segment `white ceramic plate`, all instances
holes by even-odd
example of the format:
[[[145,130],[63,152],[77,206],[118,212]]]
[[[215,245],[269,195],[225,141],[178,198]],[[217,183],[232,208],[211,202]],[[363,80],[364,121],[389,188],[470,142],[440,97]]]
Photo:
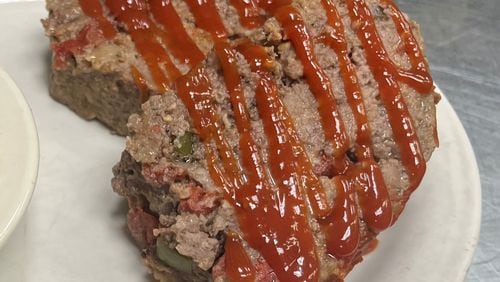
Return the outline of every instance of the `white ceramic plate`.
[[[38,138],[34,121],[29,107],[20,91],[6,72],[0,69],[0,249],[6,241],[20,220],[30,201],[35,185],[37,176],[39,156]]]
[[[479,235],[481,216],[481,191],[479,173],[475,157],[467,135],[455,112],[443,94],[443,98],[438,105],[438,129],[441,147],[435,151],[427,167],[427,173],[421,185],[412,196],[397,223],[378,237],[380,242],[376,251],[369,255],[348,277],[347,282],[362,281],[384,282],[395,281],[427,282],[431,281],[450,282],[464,281],[467,271],[472,259]]]
[[[111,168],[118,160],[124,145],[124,139],[112,135],[96,122],[86,122],[77,117],[68,109],[49,98],[47,91],[49,53],[39,20],[46,15],[42,3],[1,4],[0,13],[0,23],[3,37],[10,40],[0,40],[0,63],[16,80],[32,106],[39,130],[41,153],[40,171],[37,189],[26,217],[26,227],[0,254],[0,281],[50,282],[55,281],[150,281],[145,269],[141,264],[140,254],[125,232],[125,218],[124,201],[112,192],[110,186]],[[441,148],[437,150],[428,166],[428,173],[421,187],[415,193],[397,224],[380,237],[380,244],[376,251],[357,267],[347,281],[399,282],[428,281],[462,281],[467,270],[478,238],[480,219],[480,187],[477,167],[471,147],[463,128],[447,100],[443,99],[438,107]]]

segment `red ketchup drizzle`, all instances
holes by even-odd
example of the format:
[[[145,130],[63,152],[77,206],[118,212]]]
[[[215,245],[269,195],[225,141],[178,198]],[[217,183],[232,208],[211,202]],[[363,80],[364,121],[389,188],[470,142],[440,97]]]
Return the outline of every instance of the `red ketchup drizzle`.
[[[162,25],[165,34],[162,38],[170,51],[171,51],[175,58],[188,65],[192,68],[201,62],[205,58],[204,54],[200,51],[196,45],[191,39],[185,29],[179,16],[173,6],[171,0],[149,0],[150,7],[150,11],[153,15],[155,20]]]
[[[345,30],[340,17],[331,0],[322,0],[322,4],[326,11],[328,24],[332,28],[331,32],[320,37],[319,41],[328,46],[335,51],[338,59],[340,69],[340,73],[344,86],[344,90],[349,104],[354,116],[357,126],[356,142],[358,146],[362,146],[371,151],[372,144],[371,137],[371,131],[369,125],[361,90],[357,77],[355,69],[349,58],[348,45],[344,34]],[[363,150],[358,150],[357,157],[364,160],[370,158],[370,152],[358,152]]]
[[[240,217],[240,226],[249,244],[260,252],[279,278],[285,281],[317,279],[317,260],[312,235],[309,229],[304,202],[300,194],[298,179],[293,179],[293,173],[295,164],[290,160],[283,161],[283,158],[290,158],[293,153],[291,144],[281,145],[278,150],[273,150],[273,142],[269,147],[270,152],[271,172],[280,190],[278,196],[272,191],[264,169],[262,160],[251,134],[251,125],[248,112],[243,93],[234,50],[227,40],[227,33],[214,5],[201,4],[193,1],[187,1],[195,18],[198,26],[210,32],[215,40],[215,49],[223,69],[225,81],[232,107],[235,113],[235,120],[240,136],[240,155],[247,181],[235,193],[236,207]],[[276,140],[280,137],[274,132],[268,133],[272,127],[273,117],[269,116],[271,122],[264,125],[269,139]],[[277,98],[276,87],[273,83],[273,88],[267,88],[256,93],[267,94]],[[283,163],[291,164],[288,170],[273,173],[273,169],[279,169]],[[254,59],[264,60],[263,67],[269,67],[272,63],[268,57]],[[266,84],[272,84],[272,77],[266,68]],[[312,172],[312,166],[308,162],[310,175],[304,175],[308,180],[312,177],[317,180]],[[307,160],[303,148],[299,148],[303,151],[299,154],[301,159]],[[289,227],[296,224],[300,231],[292,231]],[[294,136],[295,148],[300,144],[298,137]],[[290,129],[291,122],[283,124],[284,129]],[[206,17],[210,18],[213,22],[203,21]],[[297,190],[294,195],[289,194],[292,189]],[[279,104],[277,109],[282,111],[283,106]],[[296,183],[285,184],[288,180]],[[274,164],[274,159],[282,161]],[[320,187],[318,182],[315,187]],[[259,232],[255,232],[256,226]]]
[[[224,247],[225,253],[225,270],[226,274],[230,281],[254,282],[256,277],[256,272],[255,268],[242,245],[241,241],[237,234],[230,233],[226,238]]]
[[[264,257],[281,281],[317,281],[319,274],[318,261],[315,251],[315,245],[307,216],[307,208],[302,194],[313,185],[319,189],[321,187],[317,178],[312,172],[312,166],[307,158],[305,151],[294,127],[292,119],[280,99],[272,71],[273,62],[262,46],[254,45],[248,43],[239,46],[238,51],[243,54],[249,63],[252,70],[259,76],[256,88],[256,100],[258,111],[263,123],[265,133],[268,140],[268,164],[273,181],[279,189],[273,201],[258,205],[252,214],[257,215],[261,220],[257,221],[258,225],[265,223],[270,226],[261,235],[250,231],[256,227],[251,227],[247,236],[257,239],[276,233],[275,247],[256,248],[262,252]]]
[[[392,0],[381,0],[382,3],[388,6],[392,13],[392,17],[401,38],[404,44],[404,49],[411,62],[411,69],[408,71],[402,69],[398,69],[398,76],[401,81],[409,85],[422,94],[429,94],[434,88],[434,82],[428,70],[428,66],[423,55],[419,45],[412,31],[408,22],[405,17]]]
[[[285,222],[299,226],[307,226],[307,220],[305,207],[299,193],[294,196],[289,194],[288,188],[278,194],[272,190],[265,175],[260,157],[255,147],[247,146],[241,148],[240,156],[242,160],[243,170],[231,159],[224,156],[230,152],[229,147],[225,144],[220,125],[217,121],[213,107],[204,105],[211,105],[212,91],[210,83],[206,73],[202,68],[197,68],[177,81],[178,94],[190,112],[195,127],[204,142],[209,142],[214,139],[222,160],[224,172],[216,166],[217,158],[213,149],[207,144],[207,157],[211,174],[215,182],[219,182],[224,189],[227,199],[232,203],[236,210],[241,229],[246,239],[250,245],[260,251],[269,264],[284,281],[316,279],[317,271],[317,260],[315,255],[312,235],[309,229],[290,230],[290,224],[275,224]],[[248,171],[246,178],[242,178],[242,172]],[[242,135],[243,142],[250,142]],[[286,204],[280,203],[277,199],[282,199]]]
[[[259,10],[258,3],[259,0],[248,0],[244,1],[240,0],[230,0],[231,5],[235,7],[238,12],[240,17],[240,21],[243,26],[247,28],[255,28],[261,26],[265,20],[265,16],[261,15]]]
[[[346,159],[345,155],[349,146],[349,143],[343,122],[337,108],[330,80],[325,72],[319,65],[314,52],[314,45],[300,14],[294,7],[288,5],[274,9],[274,15],[281,24],[285,33],[289,38],[294,46],[296,52],[304,67],[304,74],[311,90],[319,104],[318,108],[322,121],[325,137],[332,143],[334,150],[334,156],[336,160]],[[359,222],[352,180],[346,176],[338,176],[333,179],[337,192],[333,209],[319,209],[313,204],[319,199],[325,201],[323,188],[322,193],[318,193],[320,189],[316,189],[308,194],[315,215],[326,234],[327,251],[333,257],[348,257],[354,255],[359,246]],[[337,169],[339,173],[343,174],[347,173],[352,169],[349,161],[342,162],[346,167],[342,170]]]
[[[196,20],[196,24],[210,33],[215,38],[224,38],[228,36],[221,18],[218,14],[216,5],[214,0],[186,0],[185,2],[187,3],[191,11],[194,15]]]
[[[344,125],[337,107],[330,80],[324,70],[320,67],[314,52],[314,44],[308,32],[303,19],[299,12],[293,6],[287,5],[275,9],[274,17],[281,23],[285,33],[292,42],[298,57],[302,63],[304,68],[304,74],[309,86],[317,101],[323,127],[327,140],[331,141],[334,151],[335,158],[343,157],[349,146],[349,142]]]
[[[169,90],[171,82],[181,76],[179,71],[172,62],[164,47],[158,41],[161,36],[159,29],[151,19],[149,13],[149,9],[147,1],[143,0],[130,1],[124,0],[106,0],[105,2],[110,11],[118,20],[126,25],[129,33],[137,49],[145,61],[157,86],[164,91]],[[165,77],[164,68],[168,74],[169,78]]]
[[[103,8],[99,0],[79,0],[80,7],[84,13],[95,20],[103,34],[106,39],[111,39],[116,35],[116,31],[114,27],[108,19],[104,15]]]
[[[344,85],[344,89],[348,103],[352,111],[357,126],[356,145],[356,153],[357,157],[362,163],[363,168],[358,170],[358,175],[353,176],[356,186],[361,208],[363,212],[362,217],[371,228],[376,231],[382,231],[391,225],[392,221],[392,208],[385,182],[381,173],[380,169],[373,158],[371,132],[361,91],[358,81],[355,69],[349,58],[348,45],[344,35],[345,30],[341,19],[332,1],[330,0],[322,0],[322,4],[326,11],[328,23],[332,29],[331,33],[326,34],[320,38],[320,41],[327,45],[336,52],[339,64],[341,77]]]
[[[241,111],[247,110],[241,107],[244,106],[244,100],[239,79],[239,75],[235,63],[234,55],[225,40],[227,32],[219,16],[214,1],[207,2],[193,1],[188,0],[187,3],[196,20],[197,25],[206,30],[214,37],[216,51],[223,67],[225,83],[231,98],[232,105],[235,109],[240,111],[235,113],[235,118],[240,119],[244,116]],[[225,180],[226,191],[231,197],[232,202],[235,203],[235,188],[239,187],[243,181],[243,177],[237,180]],[[228,155],[233,161],[229,164],[225,165],[226,169],[232,171],[232,175],[236,175],[239,169],[239,165],[236,160],[229,147],[222,149],[223,155]],[[218,139],[224,139],[220,130]],[[223,175],[218,175],[217,178],[228,178]],[[208,19],[213,18],[213,23]],[[222,150],[218,147],[219,152]]]
[[[354,0],[346,2],[352,22],[360,23],[356,31],[358,36],[364,47],[369,65],[379,86],[380,97],[386,107],[390,125],[393,131],[395,140],[399,147],[402,161],[407,170],[409,178],[409,192],[407,196],[418,186],[422,179],[426,168],[426,164],[421,151],[419,141],[407,107],[396,79],[399,77],[397,68],[389,57],[378,34],[373,18],[369,9],[362,0]],[[414,79],[411,86],[417,82]]]
[[[195,127],[202,141],[206,144],[205,148],[207,152],[207,159],[211,176],[216,184],[224,188],[227,194],[232,195],[242,181],[239,168],[234,154],[224,138],[223,133],[224,128],[216,112],[216,103],[213,96],[211,83],[205,69],[201,67],[196,67],[187,74],[176,81],[177,94],[186,106]],[[222,165],[222,170],[215,164],[218,160],[217,155],[211,146],[212,142],[216,145]],[[234,196],[227,200],[234,203]]]
[[[349,175],[351,181],[354,186],[362,212],[362,218],[371,229],[376,232],[382,231],[389,227],[393,222],[393,216],[391,203],[381,169],[371,156],[370,159],[363,161],[356,168],[351,168],[347,175]]]
[[[346,176],[335,176],[332,180],[336,188],[336,193],[332,211],[327,217],[319,219],[320,224],[325,233],[326,246],[328,254],[335,257],[352,257],[358,249],[360,237],[360,229],[356,202],[355,199],[355,191],[351,180]]]
[[[136,67],[132,65],[130,68],[131,73],[135,83],[137,86],[139,90],[141,102],[142,103],[146,102],[149,98],[149,92],[147,84],[145,79],[143,76]]]

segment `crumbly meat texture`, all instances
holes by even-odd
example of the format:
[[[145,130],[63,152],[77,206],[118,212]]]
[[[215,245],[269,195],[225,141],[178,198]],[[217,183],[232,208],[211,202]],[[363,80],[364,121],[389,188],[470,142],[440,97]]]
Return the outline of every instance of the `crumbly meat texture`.
[[[113,190],[128,199],[129,205],[128,224],[132,235],[144,253],[146,262],[158,281],[225,281],[223,247],[225,230],[239,231],[232,207],[223,199],[220,189],[212,181],[208,172],[204,149],[193,127],[186,109],[174,91],[153,97],[141,107],[140,113],[131,116],[128,123],[127,146],[120,162],[114,169]],[[219,0],[216,2],[225,24],[233,37],[247,37],[256,42],[266,45],[269,54],[275,58],[274,74],[282,100],[293,118],[294,124],[319,177],[326,186],[328,196],[333,200],[335,196],[334,188],[328,186],[330,176],[323,174],[332,158],[332,150],[324,135],[317,109],[317,104],[304,78],[302,65],[297,58],[293,46],[284,37],[279,23],[273,18],[268,19],[261,29],[250,31],[240,26],[237,14],[227,1]],[[408,178],[389,124],[386,111],[379,97],[378,85],[367,63],[363,48],[352,28],[344,1],[338,0],[336,4],[345,26],[351,60],[355,66],[372,131],[375,157],[381,169],[388,187],[394,214],[399,215],[405,204],[404,194],[408,187]],[[407,85],[401,84],[402,92],[415,125],[425,159],[429,159],[436,145],[435,95],[421,95]],[[376,235],[361,221],[361,248],[355,259],[350,262],[333,259],[326,255],[324,237],[315,219],[310,216],[310,222],[319,256],[321,281],[341,280],[362,257]],[[235,152],[239,150],[239,135],[234,123],[233,116],[218,60],[212,53],[204,63],[211,81],[216,102],[216,109],[225,125],[224,135]],[[321,44],[317,44],[315,51],[321,66],[327,73],[332,83],[337,103],[351,141],[356,139],[356,127],[351,110],[346,100],[336,55],[332,50]],[[408,57],[401,51],[399,39],[389,15],[379,4],[378,0],[367,0],[386,48],[394,62],[402,68],[409,67]],[[252,121],[252,134],[267,161],[267,143],[254,98],[257,75],[251,71],[246,61],[240,56],[238,62],[246,101]],[[325,13],[319,1],[298,0],[293,3],[301,12],[312,35],[319,35],[327,29]],[[165,265],[158,257],[156,245],[159,239],[179,254],[192,260],[192,272],[181,272]],[[271,281],[275,278],[260,254],[243,242],[245,247],[256,267],[259,281]],[[193,18],[183,1],[174,1],[175,6],[187,26],[195,24]],[[178,152],[185,136],[189,137],[192,149],[188,157]],[[421,46],[422,41],[416,24],[411,22],[413,30]],[[82,58],[75,55],[76,68],[82,68],[79,63]],[[82,63],[92,73],[100,74],[86,63]],[[129,77],[122,68],[122,77]]]

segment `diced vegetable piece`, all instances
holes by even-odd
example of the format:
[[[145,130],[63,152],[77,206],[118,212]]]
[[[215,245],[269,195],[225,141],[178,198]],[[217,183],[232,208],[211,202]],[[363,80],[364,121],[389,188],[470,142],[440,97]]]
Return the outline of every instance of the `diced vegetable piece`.
[[[178,141],[180,145],[180,146],[175,148],[176,153],[180,155],[182,157],[186,157],[192,154],[193,152],[193,139],[194,137],[192,133],[188,132],[185,133],[185,134],[179,137],[178,136]]]
[[[178,271],[188,273],[193,273],[193,261],[190,259],[180,254],[174,249],[169,248],[167,244],[161,238],[157,239],[156,248],[157,255],[160,260],[167,265]]]

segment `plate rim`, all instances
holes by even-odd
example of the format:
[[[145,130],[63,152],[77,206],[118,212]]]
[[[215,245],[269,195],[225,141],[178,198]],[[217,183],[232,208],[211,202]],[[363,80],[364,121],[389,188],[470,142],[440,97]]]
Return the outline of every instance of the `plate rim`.
[[[482,187],[480,173],[475,152],[469,137],[457,113],[448,99],[437,84],[435,90],[439,94],[440,94],[445,106],[449,108],[449,114],[457,121],[458,129],[457,133],[461,136],[468,153],[463,155],[467,158],[470,158],[472,168],[471,175],[473,176],[473,180],[474,185],[471,189],[477,190],[473,199],[473,204],[476,208],[471,216],[475,225],[473,226],[469,240],[470,248],[467,249],[467,258],[463,260],[463,265],[460,273],[457,274],[457,280],[464,282],[474,258],[480,238],[482,219]]]
[[[410,270],[413,265],[409,265],[407,260],[400,264],[396,265],[397,269],[403,273],[399,279],[403,279],[414,278],[408,281],[432,281],[441,274],[440,281],[447,282],[463,282],[466,278],[479,242],[482,216],[482,191],[481,182],[478,165],[473,147],[462,123],[455,110],[443,92],[435,85],[435,92],[441,95],[441,100],[436,106],[436,120],[438,128],[441,128],[440,136],[454,137],[454,144],[458,144],[460,150],[462,150],[459,159],[467,164],[467,172],[466,176],[468,180],[457,193],[471,192],[466,194],[469,205],[473,209],[467,209],[468,212],[460,213],[466,222],[459,225],[450,225],[462,229],[451,229],[455,232],[450,234],[460,234],[461,240],[457,240],[456,244],[448,244],[445,250],[456,249],[452,254],[460,256],[453,259],[454,263],[447,265],[452,267],[443,268],[444,271],[437,271],[436,275],[425,276],[414,276],[418,273]],[[373,273],[374,267],[381,266],[377,263],[383,253],[378,250],[369,254],[362,259],[367,261],[353,268],[353,272],[346,276],[346,281],[363,281],[367,278],[364,272]],[[394,226],[391,229],[381,233],[377,239],[385,248],[389,245],[386,236],[394,236],[398,232],[402,232],[395,230],[400,226]],[[386,276],[377,276],[376,281],[393,281],[395,272],[391,272]],[[405,225],[409,224],[408,217],[410,211],[404,211],[401,218],[395,225],[402,223]],[[433,153],[431,158],[428,162],[428,164],[434,159],[436,154],[440,152],[439,147]],[[415,210],[416,199],[408,201]],[[429,170],[426,173],[427,178],[433,172]],[[443,139],[440,137],[441,141],[446,141],[447,137]],[[419,194],[420,200],[422,200],[422,194]],[[380,278],[389,279],[391,280],[380,280]],[[464,196],[455,196],[463,199]],[[433,240],[440,238],[430,237]],[[410,275],[405,274],[407,269]],[[447,146],[443,148],[446,151]],[[450,152],[442,152],[446,154]],[[447,257],[451,259],[454,257]]]
[[[455,110],[445,95],[441,93],[442,100],[440,104],[445,107],[449,108],[449,114],[458,121],[456,130],[462,139],[464,147],[467,148],[467,153],[464,154],[467,159],[471,161],[471,175],[473,178],[471,182],[474,183],[473,189],[477,191],[474,194],[473,203],[476,208],[471,213],[471,217],[475,226],[471,226],[469,234],[473,234],[468,240],[470,248],[466,251],[467,257],[462,260],[462,264],[461,271],[455,275],[457,281],[463,281],[467,274],[477,248],[481,228],[482,210],[482,191],[481,180],[476,155],[466,131],[462,123]],[[4,1],[0,0],[0,4],[17,4],[43,2],[36,0],[22,0],[18,1],[14,0],[8,0]],[[0,239],[0,249],[2,245],[2,243]],[[436,91],[439,91],[437,87]]]

